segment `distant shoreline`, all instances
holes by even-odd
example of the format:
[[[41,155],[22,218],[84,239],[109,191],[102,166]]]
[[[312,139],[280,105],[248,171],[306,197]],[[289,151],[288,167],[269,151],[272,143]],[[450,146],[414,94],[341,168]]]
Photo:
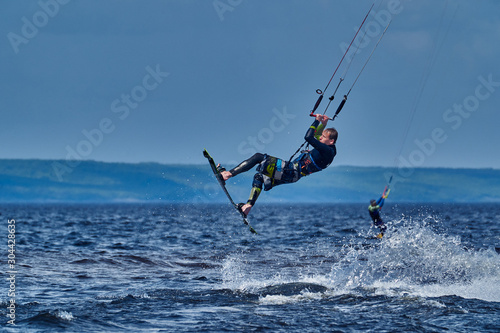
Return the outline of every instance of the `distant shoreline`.
[[[227,200],[216,183],[208,165],[196,164],[124,163],[85,161],[75,161],[28,159],[1,159],[0,164],[0,203],[176,203],[223,203]],[[262,194],[259,203],[363,203],[380,196],[390,176],[394,176],[391,186],[392,190],[388,201],[395,203],[492,203],[500,202],[500,170],[491,168],[417,168],[398,171],[388,167],[331,166],[323,171],[305,178],[296,183],[279,186]],[[227,186],[236,201],[245,202],[248,197],[254,171],[250,171],[232,179]]]

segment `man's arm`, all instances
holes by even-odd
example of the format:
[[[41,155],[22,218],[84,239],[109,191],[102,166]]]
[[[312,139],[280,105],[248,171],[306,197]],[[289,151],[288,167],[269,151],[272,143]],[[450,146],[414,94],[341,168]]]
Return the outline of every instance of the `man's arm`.
[[[315,142],[319,143],[320,145],[319,139],[321,136],[323,131],[326,126],[329,119],[326,115],[321,115],[317,114],[313,123],[310,127],[308,131],[306,132],[305,139],[309,144],[313,145],[314,148],[319,149],[314,143]]]
[[[317,119],[311,124],[311,125],[306,133],[304,138],[309,144],[313,144],[311,141],[319,140],[316,137],[315,133],[317,132],[317,129],[320,123]]]
[[[314,137],[318,140],[320,139],[318,138],[320,138],[325,127],[326,126],[322,123],[321,123],[317,126]]]
[[[329,119],[330,118],[325,115],[316,115],[316,119],[320,121],[320,124],[317,126],[315,134],[315,137],[318,141],[321,136],[323,131],[326,126]]]
[[[329,165],[333,160],[336,154],[336,151],[333,138],[327,140],[322,135],[319,140],[315,138],[315,133],[321,120],[322,125],[326,125],[329,117],[321,115],[316,115],[316,119],[306,133],[305,138],[306,142],[310,144],[314,149],[310,151],[310,156],[312,161],[314,161],[315,165],[321,170],[329,166]],[[329,145],[330,142],[333,145]]]

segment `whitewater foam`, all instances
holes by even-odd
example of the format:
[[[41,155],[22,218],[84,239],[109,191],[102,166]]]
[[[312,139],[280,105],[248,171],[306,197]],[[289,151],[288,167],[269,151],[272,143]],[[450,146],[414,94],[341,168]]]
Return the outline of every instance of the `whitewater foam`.
[[[366,235],[353,238],[340,250],[332,246],[331,251],[341,255],[341,259],[332,264],[330,272],[311,274],[311,267],[302,265],[294,266],[288,265],[286,270],[268,260],[266,270],[259,270],[258,275],[252,268],[252,264],[243,254],[233,253],[224,260],[222,271],[224,288],[254,293],[265,287],[294,283],[310,283],[327,287],[327,295],[350,294],[360,289],[375,295],[384,295],[392,297],[410,296],[423,297],[458,296],[496,302],[500,302],[500,257],[494,250],[476,250],[463,243],[458,236],[450,236],[445,233],[437,231],[439,221],[432,217],[417,220],[403,217],[399,220],[391,222],[388,234],[381,240],[375,240],[367,246]],[[309,294],[301,291],[294,295],[265,295],[260,301],[267,304],[280,304],[318,297],[317,293]],[[264,252],[263,257],[270,258],[273,254]],[[324,258],[318,258],[318,265],[323,264]],[[288,258],[291,262],[296,258]],[[325,293],[319,293],[323,298]]]

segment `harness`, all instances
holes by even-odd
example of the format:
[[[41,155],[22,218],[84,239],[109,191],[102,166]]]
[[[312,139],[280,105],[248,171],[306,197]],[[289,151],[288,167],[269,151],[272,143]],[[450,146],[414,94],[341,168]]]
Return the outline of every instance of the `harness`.
[[[312,173],[320,171],[324,169],[322,168],[317,165],[309,151],[303,151],[299,157],[293,162],[299,162],[296,164],[298,164],[301,176],[306,176],[312,174]]]
[[[276,181],[279,183],[292,183],[297,181],[300,177],[298,170],[297,164],[295,163],[292,164],[281,159],[266,155],[264,161],[260,163],[257,167],[257,171],[263,175],[264,190],[270,190],[274,186]]]

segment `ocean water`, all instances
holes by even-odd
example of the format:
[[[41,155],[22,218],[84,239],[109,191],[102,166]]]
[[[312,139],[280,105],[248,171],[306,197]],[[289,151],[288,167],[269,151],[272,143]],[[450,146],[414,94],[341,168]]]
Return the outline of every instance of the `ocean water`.
[[[370,223],[366,204],[314,205],[256,205],[249,220],[260,234],[252,235],[229,205],[8,205],[1,208],[3,242],[0,297],[2,318],[0,330],[10,332],[377,332],[500,332],[500,204],[456,205],[387,205],[382,212],[389,230],[382,240],[374,238],[377,232]],[[15,266],[8,267],[8,220],[15,219]],[[12,297],[15,301],[15,327],[8,323],[9,305]],[[8,296],[11,287],[15,287],[15,297]],[[16,281],[9,281],[11,269]]]

